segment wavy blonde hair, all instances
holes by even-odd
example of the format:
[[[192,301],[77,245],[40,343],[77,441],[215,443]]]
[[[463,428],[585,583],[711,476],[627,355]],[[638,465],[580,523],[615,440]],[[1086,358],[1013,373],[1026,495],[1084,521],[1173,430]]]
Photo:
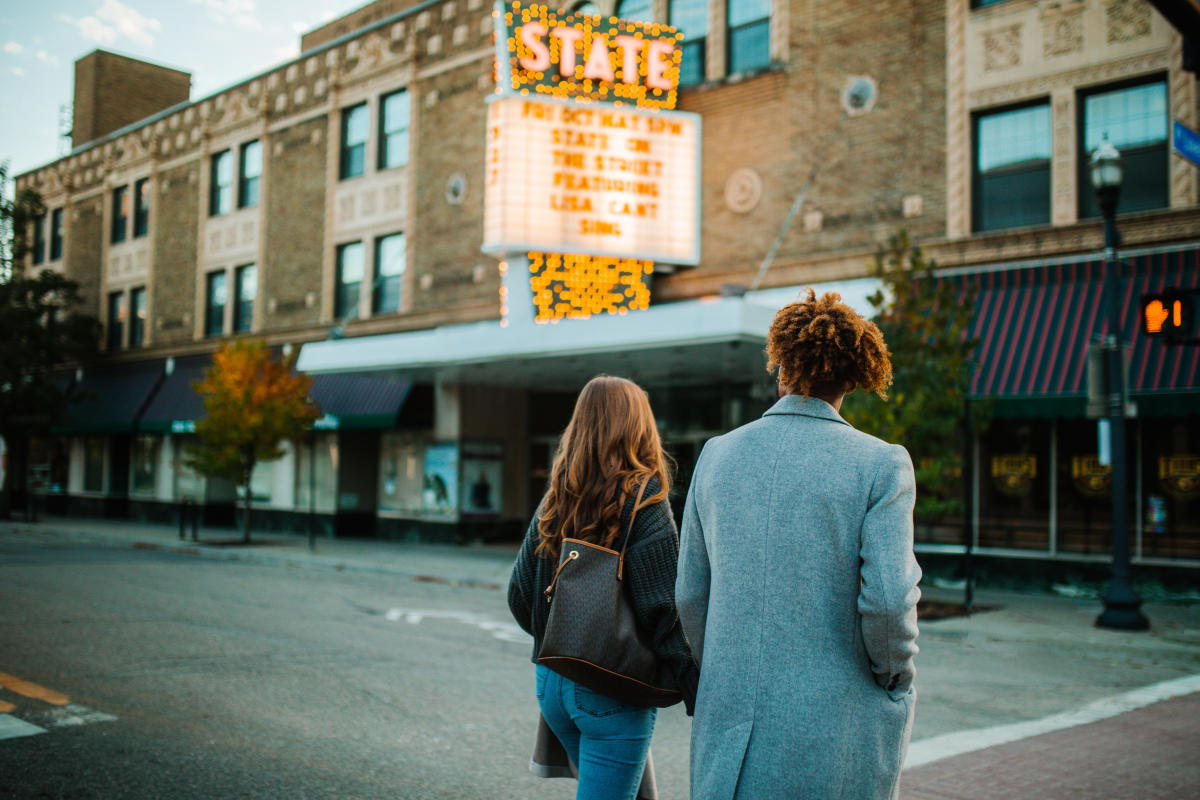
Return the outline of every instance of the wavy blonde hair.
[[[557,560],[563,538],[576,538],[610,548],[620,533],[621,513],[627,498],[634,495],[645,481],[657,476],[660,485],[653,495],[644,496],[638,509],[663,501],[669,492],[667,461],[646,391],[627,379],[600,374],[588,382],[579,394],[571,419],[560,439],[538,525],[540,540],[536,552],[543,557]]]

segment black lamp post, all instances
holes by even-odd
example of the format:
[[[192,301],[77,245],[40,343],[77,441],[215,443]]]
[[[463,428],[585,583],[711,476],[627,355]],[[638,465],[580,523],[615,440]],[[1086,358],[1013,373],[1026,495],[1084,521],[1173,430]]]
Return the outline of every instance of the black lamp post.
[[[1120,293],[1120,263],[1117,256],[1118,236],[1115,217],[1123,176],[1123,163],[1120,152],[1105,138],[1090,158],[1090,173],[1105,224],[1105,290],[1108,306],[1108,331],[1103,343],[1107,358],[1107,390],[1111,448],[1112,522],[1113,565],[1111,582],[1103,599],[1104,609],[1095,622],[1098,627],[1128,630],[1146,630],[1150,621],[1140,612],[1141,599],[1130,584],[1130,559],[1126,463],[1125,396]]]

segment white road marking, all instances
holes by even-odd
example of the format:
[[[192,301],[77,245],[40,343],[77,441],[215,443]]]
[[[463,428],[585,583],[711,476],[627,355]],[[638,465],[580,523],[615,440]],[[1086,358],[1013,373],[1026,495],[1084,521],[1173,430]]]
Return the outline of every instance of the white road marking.
[[[528,643],[532,638],[515,623],[494,621],[483,615],[465,612],[392,608],[385,613],[385,619],[394,622],[403,621],[413,624],[419,624],[425,619],[445,619],[452,620],[484,630],[498,640],[517,643]]]
[[[1049,716],[1041,719],[945,734],[921,740],[910,745],[904,767],[912,768],[950,757],[1055,731],[1091,723],[1175,697],[1200,692],[1200,674],[1162,682],[1096,701],[1077,709]]]
[[[42,728],[7,714],[0,714],[0,740],[30,736],[47,732]]]
[[[116,721],[117,717],[77,704],[70,704],[66,706],[33,714],[25,715],[48,728],[72,727],[101,722]]]

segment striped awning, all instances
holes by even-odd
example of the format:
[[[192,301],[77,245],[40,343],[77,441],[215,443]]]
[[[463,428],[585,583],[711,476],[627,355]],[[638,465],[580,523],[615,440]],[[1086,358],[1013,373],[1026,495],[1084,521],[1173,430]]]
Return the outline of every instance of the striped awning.
[[[1087,351],[1090,343],[1108,332],[1104,263],[1099,257],[1074,262],[992,269],[939,277],[959,284],[961,303],[973,292],[975,312],[971,335],[980,340],[971,395],[996,399],[998,416],[1083,417],[1087,391]],[[1194,412],[1200,402],[1200,347],[1166,345],[1161,337],[1147,337],[1140,327],[1140,296],[1169,287],[1194,288],[1200,285],[1200,247],[1122,256],[1123,268],[1119,293],[1123,341],[1132,345],[1129,375],[1130,396],[1137,401],[1141,415],[1171,415]]]

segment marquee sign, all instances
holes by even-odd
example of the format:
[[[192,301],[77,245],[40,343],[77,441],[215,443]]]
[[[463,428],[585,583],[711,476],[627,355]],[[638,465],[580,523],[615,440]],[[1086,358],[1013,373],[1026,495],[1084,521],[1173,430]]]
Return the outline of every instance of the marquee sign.
[[[496,254],[529,251],[572,253],[693,265],[699,263],[700,138],[697,115],[497,95],[491,99],[488,114],[487,168],[483,251]]]

